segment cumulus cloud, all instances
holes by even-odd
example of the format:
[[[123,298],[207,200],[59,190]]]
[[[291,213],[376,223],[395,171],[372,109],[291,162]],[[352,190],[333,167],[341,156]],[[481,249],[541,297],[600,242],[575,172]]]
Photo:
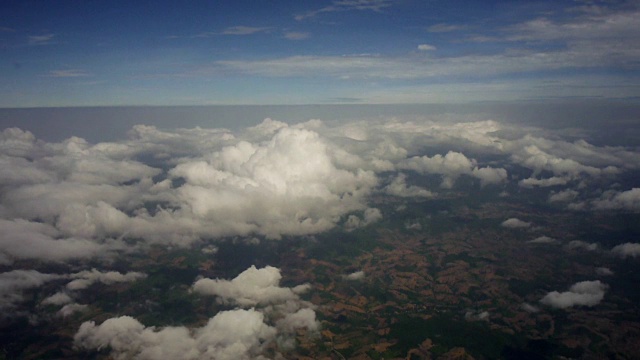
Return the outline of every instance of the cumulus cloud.
[[[633,189],[621,192],[611,191],[604,193],[601,198],[593,201],[592,205],[595,210],[621,210],[640,211],[640,188],[633,188]]]
[[[569,242],[569,243],[565,245],[565,248],[570,249],[579,249],[589,251],[594,251],[598,249],[598,244],[596,243],[590,243],[579,240],[574,240]]]
[[[125,274],[113,271],[106,272],[102,272],[96,269],[92,269],[91,271],[84,271],[70,275],[73,280],[66,285],[67,289],[72,290],[78,290],[85,289],[97,282],[99,282],[108,285],[116,283],[131,282],[146,278],[146,274],[138,272],[129,272]]]
[[[558,240],[547,236],[540,236],[532,240],[528,241],[528,243],[537,244],[557,244],[558,242]]]
[[[198,328],[176,327],[146,327],[134,318],[127,316],[108,319],[99,325],[92,321],[86,322],[81,325],[74,338],[75,345],[80,348],[90,350],[98,350],[109,347],[113,357],[154,360],[170,358],[191,359],[264,359],[263,352],[275,342],[280,350],[286,351],[295,345],[295,338],[298,329],[305,329],[312,333],[318,331],[320,327],[315,312],[310,305],[300,300],[298,295],[308,290],[309,285],[301,285],[290,288],[279,287],[281,277],[279,269],[268,266],[259,270],[252,266],[230,281],[222,280],[200,279],[194,283],[193,290],[200,294],[217,296],[223,302],[251,308],[222,311],[211,318],[205,326]]]
[[[369,225],[382,219],[383,218],[382,214],[379,209],[375,208],[368,208],[364,211],[362,219],[355,215],[350,215],[344,225],[344,228],[349,231]]]
[[[573,200],[579,195],[578,191],[576,191],[571,189],[567,189],[567,190],[556,192],[551,194],[549,197],[548,201],[551,202],[568,202]]]
[[[15,304],[23,301],[22,292],[28,289],[37,288],[50,281],[60,279],[65,277],[64,275],[50,274],[46,274],[33,270],[13,270],[11,271],[0,274],[0,310],[6,311],[5,310],[13,308]]]
[[[264,323],[264,315],[253,309],[224,311],[211,318],[205,326],[191,330],[185,327],[168,327],[162,328],[146,327],[134,318],[126,316],[108,319],[98,326],[93,321],[83,323],[74,337],[74,342],[79,348],[92,350],[96,349],[110,348],[113,356],[119,359],[134,358],[143,360],[176,359],[204,359],[227,360],[256,358],[275,337],[277,333],[275,328]]]
[[[43,305],[64,305],[73,302],[73,300],[67,293],[63,292],[59,292],[52,295],[50,296],[41,301],[42,306]]]
[[[611,251],[612,253],[622,258],[632,257],[634,258],[640,255],[640,243],[626,243],[615,246]]]
[[[599,267],[597,268],[596,269],[596,274],[600,276],[609,276],[614,275],[614,272],[610,269],[606,267]]]
[[[393,179],[391,183],[384,188],[384,191],[388,194],[395,196],[404,197],[410,197],[415,198],[417,197],[430,198],[434,196],[434,194],[428,190],[414,185],[408,186],[406,183],[406,174],[400,173]]]
[[[550,292],[540,300],[541,303],[550,306],[563,309],[575,306],[585,306],[592,307],[600,303],[604,296],[606,289],[609,287],[597,280],[595,281],[585,281],[579,282],[571,286],[569,290],[561,293],[556,291]]]
[[[445,156],[438,154],[432,157],[426,156],[418,156],[410,158],[398,164],[398,168],[402,169],[413,170],[422,174],[439,174],[443,176],[441,186],[444,188],[451,188],[458,177],[464,174],[472,176],[480,179],[482,185],[499,183],[505,180],[507,176],[506,170],[487,167],[479,169],[476,165],[476,161],[468,158],[462,153],[453,151],[449,151]]]
[[[218,297],[222,302],[236,304],[243,307],[247,307],[285,302],[289,300],[299,300],[299,294],[309,289],[309,285],[303,285],[293,288],[285,288],[278,286],[282,277],[278,268],[267,266],[261,269],[252,266],[231,280],[211,279],[206,278],[196,281],[193,285],[193,291],[206,295],[212,295]]]
[[[527,228],[531,226],[531,222],[526,222],[517,218],[509,218],[501,223],[502,228],[503,227],[510,228]]]
[[[350,274],[344,276],[345,279],[348,280],[354,281],[364,279],[366,275],[364,271],[357,271]]]

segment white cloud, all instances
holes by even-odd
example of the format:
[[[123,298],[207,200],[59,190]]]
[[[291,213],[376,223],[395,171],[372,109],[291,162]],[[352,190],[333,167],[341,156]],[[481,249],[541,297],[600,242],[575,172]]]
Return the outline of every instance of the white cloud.
[[[558,242],[558,240],[547,236],[541,236],[529,241],[528,242],[528,243],[537,244],[557,244]]]
[[[596,274],[600,276],[609,276],[614,275],[614,272],[610,269],[606,267],[599,267],[597,268],[596,269]]]
[[[293,300],[298,300],[300,292],[304,291],[309,288],[306,286],[295,288],[285,288],[278,286],[282,277],[278,268],[267,266],[261,269],[252,266],[230,281],[218,279],[200,279],[193,284],[193,291],[201,294],[217,296],[222,302],[236,304],[243,307],[249,307],[274,303],[280,303]]]
[[[234,26],[225,29],[222,32],[223,35],[249,35],[270,30],[272,28],[268,27],[262,27],[240,26]]]
[[[393,5],[393,0],[334,0],[331,5],[315,10],[310,11],[303,14],[299,14],[294,17],[296,20],[301,21],[308,18],[312,18],[320,14],[325,13],[361,10],[366,10],[379,12],[383,9]]]
[[[503,227],[512,228],[527,228],[531,226],[531,224],[532,223],[523,221],[517,218],[509,218],[501,223],[502,228]]]
[[[612,191],[604,193],[600,199],[595,199],[592,203],[593,208],[597,210],[625,210],[640,211],[640,188],[633,188],[633,189],[621,192]]]
[[[419,197],[430,198],[434,196],[434,194],[428,190],[414,185],[408,186],[406,183],[406,175],[400,172],[392,181],[389,185],[387,185],[384,189],[386,193],[394,196],[405,197],[413,197],[411,198]]]
[[[574,240],[567,243],[565,247],[568,249],[580,249],[588,251],[594,251],[598,249],[598,244],[596,243],[589,243],[579,240]]]
[[[73,300],[67,293],[63,292],[59,292],[42,300],[41,303],[43,305],[64,305],[73,302]]]
[[[131,282],[146,278],[146,274],[138,272],[130,272],[123,274],[119,272],[112,271],[106,272],[102,272],[95,269],[90,270],[92,271],[83,271],[70,275],[73,280],[66,285],[67,289],[72,290],[78,290],[85,289],[97,282],[99,282],[108,285],[116,283]]]
[[[432,157],[426,156],[416,156],[405,160],[398,164],[398,168],[402,169],[413,170],[421,174],[430,173],[443,175],[443,179],[441,185],[444,188],[451,188],[458,177],[464,174],[472,176],[480,179],[482,185],[499,183],[505,180],[507,176],[506,170],[502,169],[496,169],[488,167],[480,168],[476,167],[476,161],[468,158],[464,154],[454,151],[450,151],[444,156],[437,154]]]
[[[75,313],[80,312],[84,312],[88,307],[88,305],[82,304],[72,303],[64,305],[58,312],[58,315],[63,317],[67,317]]]
[[[594,281],[583,281],[572,285],[568,291],[560,293],[556,291],[550,292],[540,300],[541,303],[550,306],[563,309],[575,306],[586,306],[591,307],[600,303],[604,296],[606,289],[609,287],[598,280]]]
[[[117,358],[134,358],[143,360],[178,359],[194,359],[228,360],[257,358],[265,346],[272,342],[277,333],[276,329],[264,323],[264,314],[251,309],[225,311],[218,313],[203,327],[191,330],[184,327],[168,327],[157,329],[153,327],[146,327],[133,318],[126,316],[109,319],[97,326],[94,322],[84,322],[74,337],[75,346],[86,349],[95,349],[110,348],[113,356]]]
[[[532,313],[538,312],[540,309],[528,303],[523,303],[521,306],[521,308],[527,312]]]
[[[68,69],[66,70],[53,70],[49,72],[47,76],[51,77],[62,78],[66,78],[85,77],[90,75],[85,71],[80,69]]]
[[[5,311],[14,307],[15,304],[23,301],[22,291],[29,289],[39,287],[48,282],[66,277],[64,275],[50,274],[46,274],[33,270],[13,270],[5,273],[0,273],[0,310]]]
[[[360,280],[364,279],[366,275],[364,271],[360,270],[361,271],[357,271],[344,276],[345,279],[353,281]]]
[[[632,257],[636,257],[640,255],[640,243],[626,243],[615,246],[611,251],[612,253],[622,258]]]
[[[40,35],[36,35],[28,36],[28,44],[31,45],[45,45],[53,43],[53,40],[56,35],[54,34],[44,34]]]
[[[579,192],[571,189],[567,189],[567,190],[560,191],[555,193],[552,193],[549,197],[549,202],[568,202],[574,200],[579,194]]]
[[[428,44],[422,44],[418,45],[417,49],[421,51],[432,51],[436,50],[436,47]]]
[[[301,40],[309,38],[309,33],[305,32],[301,32],[289,31],[284,33],[284,38],[288,39],[289,40]]]

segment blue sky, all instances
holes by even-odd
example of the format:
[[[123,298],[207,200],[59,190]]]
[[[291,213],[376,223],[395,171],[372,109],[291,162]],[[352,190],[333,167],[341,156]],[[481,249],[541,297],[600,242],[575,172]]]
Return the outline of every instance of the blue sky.
[[[640,3],[636,1],[436,1],[410,0],[260,1],[51,1],[3,1],[0,5],[0,107],[138,105],[391,103],[461,103],[487,101],[557,100],[581,98],[632,99],[640,96]]]

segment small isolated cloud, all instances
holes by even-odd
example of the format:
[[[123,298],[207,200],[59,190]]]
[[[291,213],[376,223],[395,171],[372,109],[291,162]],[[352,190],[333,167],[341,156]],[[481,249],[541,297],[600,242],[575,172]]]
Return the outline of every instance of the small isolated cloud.
[[[532,313],[538,312],[540,310],[539,308],[528,303],[523,303],[521,306],[521,308],[527,312]]]
[[[578,250],[594,251],[598,249],[598,244],[596,243],[589,243],[579,240],[572,240],[564,247],[571,250],[580,249]]]
[[[357,271],[350,274],[344,276],[344,279],[352,281],[356,281],[359,280],[364,279],[366,275],[364,271]]]
[[[31,45],[42,45],[51,44],[55,35],[56,34],[45,34],[41,35],[37,35],[29,36],[28,39],[28,44]]]
[[[49,72],[47,76],[52,77],[60,78],[75,77],[85,77],[90,75],[85,71],[80,69],[69,69],[67,70],[53,70]]]
[[[462,26],[449,24],[439,23],[441,24],[437,24],[427,27],[427,31],[431,33],[442,33],[456,31],[463,29],[463,27]]]
[[[611,251],[612,253],[622,258],[632,257],[634,258],[640,256],[640,243],[626,243],[615,246]]]
[[[276,303],[280,303],[299,299],[299,294],[309,289],[309,285],[302,285],[292,288],[280,287],[279,283],[282,277],[278,268],[267,266],[261,269],[252,266],[231,280],[215,279],[204,278],[199,280],[194,283],[192,288],[194,292],[206,295],[210,295],[218,297],[222,303],[227,303],[238,304],[239,306],[246,307]]]
[[[99,282],[108,285],[116,283],[131,282],[146,278],[146,274],[138,272],[129,272],[125,274],[113,271],[105,272],[101,272],[93,268],[91,271],[83,271],[69,276],[75,279],[67,284],[67,289],[72,290],[78,290],[85,289],[97,282]]]
[[[600,303],[604,296],[605,292],[608,287],[607,285],[602,283],[598,280],[593,281],[585,281],[579,282],[571,286],[569,290],[561,293],[556,291],[550,292],[540,300],[541,303],[550,306],[563,309],[575,306],[586,306],[591,307]]]
[[[428,44],[421,44],[417,46],[417,49],[421,51],[432,51],[436,50],[436,47]]]
[[[268,27],[260,27],[240,26],[232,26],[234,27],[229,27],[224,30],[223,30],[221,34],[226,35],[249,35],[270,30],[272,28]]]
[[[289,40],[301,40],[306,39],[310,36],[309,33],[305,32],[295,32],[293,31],[289,32],[285,32],[283,37]]]
[[[541,236],[529,241],[528,242],[528,243],[537,244],[557,244],[559,241],[556,239],[546,236]]]
[[[597,268],[596,269],[596,274],[600,276],[609,276],[614,275],[614,272],[610,269],[606,267],[599,267]]]
[[[531,224],[532,223],[523,221],[517,218],[510,218],[501,223],[502,228],[503,227],[510,228],[527,228],[531,226]]]
[[[308,18],[311,18],[323,13],[340,12],[358,10],[366,10],[378,12],[387,7],[393,6],[393,0],[334,0],[331,5],[315,10],[310,11],[306,13],[297,15],[294,17],[298,22]]]
[[[467,311],[465,314],[465,320],[470,321],[489,321],[490,312],[486,311]]]

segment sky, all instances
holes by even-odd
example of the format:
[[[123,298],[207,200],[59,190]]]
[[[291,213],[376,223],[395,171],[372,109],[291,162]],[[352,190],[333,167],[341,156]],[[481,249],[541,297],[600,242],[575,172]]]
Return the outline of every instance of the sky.
[[[463,103],[489,101],[538,101],[572,99],[637,99],[640,94],[640,10],[638,1],[424,1],[420,0],[240,1],[57,1],[5,0],[0,5],[0,107],[48,107],[138,105],[285,104],[341,104]]]

